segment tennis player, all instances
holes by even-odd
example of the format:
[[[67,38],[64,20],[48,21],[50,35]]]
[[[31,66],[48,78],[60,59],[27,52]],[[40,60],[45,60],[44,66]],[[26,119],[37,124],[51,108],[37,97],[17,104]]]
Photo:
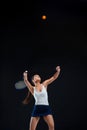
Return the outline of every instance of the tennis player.
[[[41,81],[41,77],[37,74],[34,75],[32,79],[32,81],[34,84],[34,86],[30,83],[28,79],[28,74],[26,70],[23,74],[24,81],[29,91],[27,96],[23,102],[25,104],[29,103],[29,100],[30,94],[34,96],[35,102],[33,110],[31,114],[30,124],[29,126],[29,130],[36,130],[37,125],[40,119],[40,117],[44,117],[43,118],[47,124],[49,129],[50,130],[55,130],[54,120],[53,117],[51,109],[48,101],[48,97],[47,88],[49,84],[50,84],[57,79],[60,73],[60,66],[57,66],[56,69],[56,71],[54,75],[46,80],[42,82]]]

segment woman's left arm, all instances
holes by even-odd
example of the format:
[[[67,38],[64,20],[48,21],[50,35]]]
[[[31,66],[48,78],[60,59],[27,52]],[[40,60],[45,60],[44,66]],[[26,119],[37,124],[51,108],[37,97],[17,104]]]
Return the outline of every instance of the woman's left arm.
[[[43,82],[43,85],[46,86],[47,86],[57,79],[60,73],[60,66],[57,66],[56,69],[56,71],[54,75],[48,79]]]

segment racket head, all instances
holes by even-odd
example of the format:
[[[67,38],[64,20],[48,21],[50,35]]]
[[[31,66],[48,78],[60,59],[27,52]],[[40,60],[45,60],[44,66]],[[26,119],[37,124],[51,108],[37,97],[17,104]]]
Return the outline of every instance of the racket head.
[[[21,81],[17,81],[15,84],[15,88],[19,90],[26,88],[26,85],[23,80],[19,80]]]

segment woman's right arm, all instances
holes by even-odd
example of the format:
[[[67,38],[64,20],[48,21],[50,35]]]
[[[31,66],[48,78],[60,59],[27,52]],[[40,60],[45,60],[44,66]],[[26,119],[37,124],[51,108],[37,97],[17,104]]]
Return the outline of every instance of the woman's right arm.
[[[34,89],[30,82],[29,83],[27,74],[26,70],[23,74],[23,76],[24,82],[31,93],[33,94]]]

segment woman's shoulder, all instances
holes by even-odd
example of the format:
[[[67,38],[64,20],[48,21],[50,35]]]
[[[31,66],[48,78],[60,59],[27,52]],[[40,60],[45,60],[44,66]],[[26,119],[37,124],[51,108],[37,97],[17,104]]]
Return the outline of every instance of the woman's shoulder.
[[[47,87],[45,83],[43,82],[40,84],[44,87]]]

